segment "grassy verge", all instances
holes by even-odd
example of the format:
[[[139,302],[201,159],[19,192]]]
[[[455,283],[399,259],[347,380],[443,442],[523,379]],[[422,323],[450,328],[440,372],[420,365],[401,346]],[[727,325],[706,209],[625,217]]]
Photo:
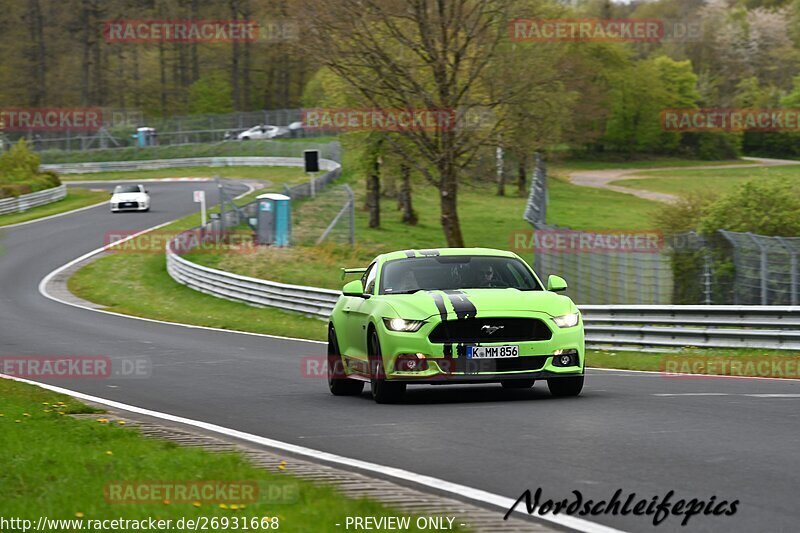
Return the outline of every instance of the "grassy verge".
[[[341,287],[340,266],[364,266],[378,254],[397,249],[414,248],[421,249],[445,246],[439,219],[438,196],[418,190],[414,197],[415,207],[419,215],[419,223],[415,226],[402,225],[393,199],[383,199],[380,229],[368,228],[368,214],[359,208],[356,213],[356,246],[331,243],[320,246],[301,244],[288,249],[260,248],[251,254],[212,253],[188,257],[195,262],[248,276],[290,283],[337,289]],[[647,229],[652,227],[651,214],[656,208],[656,203],[612,191],[576,186],[554,176],[550,183],[550,204],[548,216],[551,223],[579,229]],[[497,197],[489,186],[467,186],[461,193],[459,210],[465,239],[468,245],[512,250],[531,261],[532,251],[514,249],[513,236],[516,231],[530,231],[530,226],[521,219],[527,199],[514,196]],[[293,225],[297,231],[307,223],[316,224],[315,231],[320,235],[328,219],[323,224],[314,216],[315,202],[306,202],[295,206]],[[359,186],[356,190],[356,205],[360,207],[364,202],[363,188]]]
[[[135,147],[115,148],[80,151],[49,150],[38,152],[41,157],[42,163],[65,163],[115,161],[123,161],[193,157],[267,156],[271,155],[270,149],[278,145],[303,143],[318,144],[326,144],[337,139],[332,136],[296,139],[285,139],[270,141],[231,141],[211,143],[164,146],[158,146],[142,148]]]
[[[158,519],[169,520],[209,518],[246,521],[249,530],[252,520],[277,517],[280,531],[338,531],[346,516],[395,516],[400,514],[373,501],[348,499],[331,488],[318,487],[281,472],[272,472],[253,467],[240,453],[211,453],[200,449],[179,447],[173,443],[145,438],[134,430],[121,426],[111,418],[106,423],[72,418],[66,414],[93,412],[90,408],[68,397],[26,384],[0,379],[0,439],[6,460],[0,474],[0,499],[6,519],[14,517],[32,520],[35,526],[39,517],[79,520],[84,522],[107,519]],[[108,484],[140,481],[173,483],[190,482],[243,482],[263,488],[286,488],[287,501],[276,503],[262,498],[253,503],[242,504],[201,501],[185,503],[165,501],[129,504],[110,503],[104,497],[104,487]],[[46,530],[76,530],[81,526],[73,525]]]
[[[72,181],[91,180],[102,181],[135,180],[190,177],[209,178],[216,176],[228,178],[249,179],[266,179],[278,184],[286,183],[291,185],[309,180],[301,167],[186,167],[186,168],[128,171],[103,172],[86,174],[70,174],[61,176],[62,181],[67,182]]]
[[[83,189],[70,188],[65,198],[59,201],[49,204],[33,208],[25,212],[2,215],[0,215],[0,227],[4,226],[37,219],[65,212],[95,204],[108,199],[108,195],[106,192],[94,191]]]
[[[640,173],[642,178],[625,179],[613,182],[616,185],[677,195],[683,195],[691,193],[708,194],[716,194],[728,192],[738,185],[749,180],[761,178],[778,178],[800,187],[800,165],[794,166],[718,169],[672,171],[652,171]]]

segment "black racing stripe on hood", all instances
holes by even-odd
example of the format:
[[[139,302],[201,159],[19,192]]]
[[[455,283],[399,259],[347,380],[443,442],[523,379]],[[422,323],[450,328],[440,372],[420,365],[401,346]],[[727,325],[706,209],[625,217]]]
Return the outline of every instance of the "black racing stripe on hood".
[[[456,290],[446,290],[445,293],[448,297],[458,319],[463,319],[475,317],[477,310],[475,306],[462,291]]]
[[[428,291],[434,301],[442,321],[446,321],[448,312],[445,304],[443,296],[437,292]]]
[[[440,319],[444,322],[446,327],[447,314],[448,314],[446,306],[444,300],[443,296],[437,292],[427,291],[431,296],[434,301],[440,316]],[[443,348],[443,354],[446,359],[451,359],[453,354],[452,345],[448,343],[446,343]]]

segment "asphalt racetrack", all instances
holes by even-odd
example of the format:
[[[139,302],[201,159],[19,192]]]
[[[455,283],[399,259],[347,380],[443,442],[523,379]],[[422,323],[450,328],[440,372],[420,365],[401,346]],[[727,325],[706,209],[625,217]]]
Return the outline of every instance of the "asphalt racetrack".
[[[572,498],[573,489],[592,499],[609,499],[617,489],[648,499],[675,491],[673,499],[740,500],[734,517],[694,516],[684,528],[679,517],[670,517],[654,528],[651,517],[602,515],[585,519],[628,531],[797,531],[800,514],[796,493],[800,487],[800,454],[798,450],[800,385],[792,381],[744,379],[678,379],[650,373],[590,371],[583,395],[575,399],[552,399],[542,382],[529,391],[504,390],[497,386],[411,387],[404,405],[377,405],[368,397],[332,397],[324,379],[304,376],[300,358],[325,354],[323,344],[189,328],[137,320],[72,307],[44,298],[37,286],[48,273],[83,254],[103,246],[105,233],[145,229],[197,211],[190,191],[203,188],[215,199],[214,183],[149,183],[153,201],[152,212],[111,215],[106,205],[0,232],[0,356],[53,355],[103,355],[115,358],[147,357],[153,363],[151,377],[136,379],[52,380],[53,385],[140,407],[202,421],[298,445],[420,473],[513,498],[541,486],[544,498]]]

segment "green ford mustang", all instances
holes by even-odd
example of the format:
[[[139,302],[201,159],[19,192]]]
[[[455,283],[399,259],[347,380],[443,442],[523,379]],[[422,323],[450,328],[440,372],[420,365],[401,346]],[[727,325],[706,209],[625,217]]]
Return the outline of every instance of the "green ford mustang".
[[[498,382],[507,388],[530,388],[536,379],[546,379],[551,393],[557,396],[577,396],[582,389],[584,378],[584,332],[580,313],[570,298],[556,293],[567,288],[566,281],[550,275],[546,289],[530,267],[514,253],[481,248],[455,248],[451,249],[398,251],[378,256],[367,268],[345,269],[345,274],[360,274],[361,278],[346,284],[331,316],[328,338],[328,384],[333,395],[356,395],[361,393],[366,382],[370,383],[372,396],[378,403],[391,403],[402,398],[408,384],[452,384]]]

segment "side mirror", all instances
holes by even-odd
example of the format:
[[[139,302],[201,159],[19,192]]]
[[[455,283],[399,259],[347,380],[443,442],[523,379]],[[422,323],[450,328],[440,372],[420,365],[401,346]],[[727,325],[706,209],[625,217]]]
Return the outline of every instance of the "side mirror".
[[[363,285],[361,280],[354,280],[345,284],[342,291],[344,296],[368,298],[370,296],[365,294]]]
[[[567,282],[562,278],[551,274],[548,278],[547,286],[547,290],[553,292],[558,292],[566,290],[568,287]]]

